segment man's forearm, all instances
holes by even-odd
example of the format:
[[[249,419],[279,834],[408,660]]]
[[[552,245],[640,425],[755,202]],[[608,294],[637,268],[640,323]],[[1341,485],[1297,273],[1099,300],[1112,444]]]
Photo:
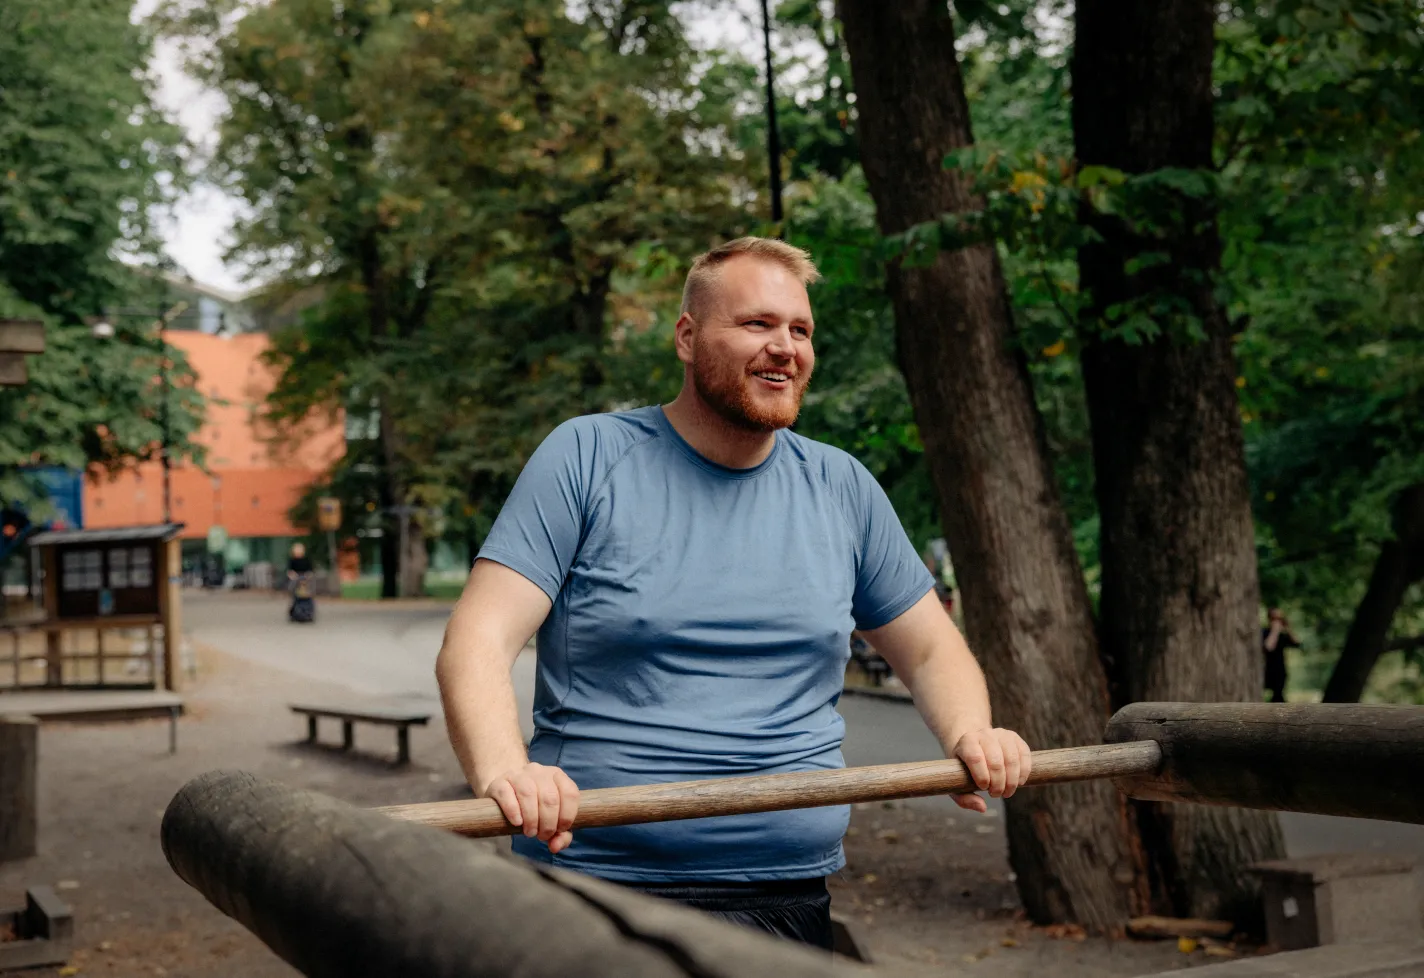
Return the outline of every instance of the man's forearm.
[[[948,756],[965,733],[992,727],[990,701],[982,671],[961,638],[956,634],[954,643],[928,651],[900,676],[913,698],[917,708]]]
[[[450,740],[469,783],[481,795],[492,778],[527,763],[527,751],[520,731],[517,702],[505,656],[498,650],[480,649],[478,642],[455,648],[448,639],[438,658],[436,670]]]

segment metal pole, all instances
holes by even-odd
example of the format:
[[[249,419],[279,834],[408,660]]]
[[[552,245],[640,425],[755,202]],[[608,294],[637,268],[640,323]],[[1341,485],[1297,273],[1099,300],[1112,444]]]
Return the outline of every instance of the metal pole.
[[[772,222],[777,225],[777,235],[781,233],[780,225],[783,219],[781,171],[781,152],[774,92],[774,72],[771,42],[771,17],[768,0],[761,0],[766,78],[766,102],[768,122],[768,149]]]

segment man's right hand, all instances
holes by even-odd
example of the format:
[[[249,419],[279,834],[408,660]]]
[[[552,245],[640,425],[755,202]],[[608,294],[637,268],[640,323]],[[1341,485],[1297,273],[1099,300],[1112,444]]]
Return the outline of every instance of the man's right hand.
[[[480,795],[495,800],[510,823],[522,828],[525,837],[536,837],[547,844],[551,853],[558,853],[572,842],[571,828],[579,807],[579,788],[562,769],[530,762],[520,767],[511,769],[493,778],[484,788]]]

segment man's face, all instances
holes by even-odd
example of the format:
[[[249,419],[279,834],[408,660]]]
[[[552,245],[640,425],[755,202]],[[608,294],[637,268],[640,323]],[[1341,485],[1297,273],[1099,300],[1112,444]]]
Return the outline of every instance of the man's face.
[[[291,553],[294,558],[302,558],[305,554],[305,550],[304,545],[296,544],[291,549]]]
[[[690,366],[695,389],[703,401],[731,424],[749,431],[768,432],[789,426],[795,421],[812,373],[815,359],[812,338],[814,325],[807,291],[795,275],[778,264],[749,256],[736,256],[722,265],[710,298],[703,306],[688,343],[679,342],[679,356]]]

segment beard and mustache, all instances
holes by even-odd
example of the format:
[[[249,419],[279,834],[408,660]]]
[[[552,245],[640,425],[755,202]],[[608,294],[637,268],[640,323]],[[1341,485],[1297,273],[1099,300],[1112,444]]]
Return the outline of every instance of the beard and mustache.
[[[770,360],[759,360],[746,368],[719,359],[698,345],[695,349],[692,374],[695,388],[705,403],[730,424],[745,431],[762,434],[789,427],[796,421],[803,398],[811,380],[812,369],[798,370],[794,360],[784,365]],[[773,398],[759,399],[752,394],[751,383],[755,372],[777,372],[786,374],[790,379],[790,390]]]

